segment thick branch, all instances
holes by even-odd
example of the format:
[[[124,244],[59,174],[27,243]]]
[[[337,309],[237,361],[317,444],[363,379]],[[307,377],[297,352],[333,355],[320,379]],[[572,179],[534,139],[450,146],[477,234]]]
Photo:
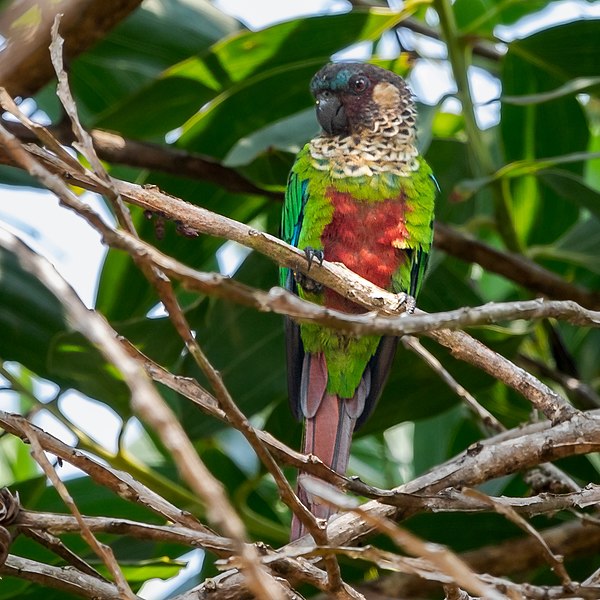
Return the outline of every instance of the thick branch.
[[[436,223],[435,246],[450,254],[468,262],[474,262],[491,272],[499,274],[535,292],[552,298],[573,300],[586,307],[600,309],[600,293],[565,281],[557,275],[521,255],[501,251],[463,234],[449,226],[441,223]],[[283,195],[261,190],[236,172],[207,157],[186,153],[176,149],[124,139],[120,136],[95,129],[92,134],[98,155],[105,160],[168,172],[177,175],[210,181],[232,192],[267,195],[281,200]],[[34,146],[28,149],[42,160],[48,169],[79,184],[83,187],[95,191],[101,191],[88,179],[79,179],[76,172],[53,159],[51,155]],[[21,125],[6,122],[5,127],[24,141],[33,138]],[[71,139],[72,135],[61,128],[54,132],[65,142]],[[1,160],[10,162],[6,154],[0,151]],[[128,201],[136,203],[134,198],[128,197]],[[170,218],[177,218],[167,212]]]
[[[574,283],[567,282],[554,273],[540,266],[519,254],[499,250],[463,234],[449,226],[438,222],[435,226],[435,246],[447,253],[467,261],[476,263],[489,271],[500,275],[534,292],[553,298],[567,300],[572,300],[591,309],[600,309],[600,292],[586,289]]]
[[[91,0],[84,2],[77,0],[62,0],[51,2],[39,2],[39,0],[27,0],[23,1],[13,1],[11,5],[0,13],[0,34],[7,38],[6,45],[0,55],[0,83],[15,96],[31,96],[51,80],[54,74],[48,51],[50,40],[50,28],[56,14],[63,12],[62,33],[66,40],[66,57],[69,61],[104,38],[109,31],[140,5],[141,0]],[[24,15],[32,11],[37,12],[37,18],[23,19]]]
[[[86,574],[71,567],[56,567],[25,558],[9,555],[4,564],[0,566],[0,575],[12,576],[83,597],[98,600],[114,600],[121,597],[117,586]]]
[[[96,129],[90,131],[96,152],[101,159],[110,163],[146,169],[213,183],[232,193],[255,194],[282,200],[282,193],[261,189],[234,169],[225,166],[211,157],[186,151],[175,147],[146,142],[142,142],[126,138],[116,133]],[[18,123],[4,122],[4,127],[25,143],[37,143],[38,139],[28,128]],[[74,141],[71,129],[63,125],[47,128],[62,144],[69,145]]]

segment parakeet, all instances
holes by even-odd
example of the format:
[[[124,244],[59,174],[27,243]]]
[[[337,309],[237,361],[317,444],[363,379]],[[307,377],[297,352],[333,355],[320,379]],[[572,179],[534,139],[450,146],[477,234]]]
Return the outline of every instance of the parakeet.
[[[403,79],[390,71],[364,63],[333,63],[325,66],[313,77],[310,88],[316,102],[316,115],[322,131],[299,152],[289,176],[282,219],[282,237],[288,243],[304,250],[309,261],[325,259],[344,263],[348,268],[382,288],[416,297],[422,282],[432,242],[435,184],[430,168],[416,148],[416,112],[412,95]],[[337,472],[346,473],[352,434],[371,414],[384,386],[396,350],[397,338],[376,336],[356,337],[315,324],[299,324],[288,318],[286,324],[289,399],[293,415],[304,420],[303,453],[312,453]],[[280,272],[281,285],[307,300],[349,313],[362,313],[364,309],[303,275],[283,267]],[[309,496],[298,477],[298,496],[317,517],[330,517],[330,509]],[[291,536],[294,540],[304,534],[301,524],[294,517]]]

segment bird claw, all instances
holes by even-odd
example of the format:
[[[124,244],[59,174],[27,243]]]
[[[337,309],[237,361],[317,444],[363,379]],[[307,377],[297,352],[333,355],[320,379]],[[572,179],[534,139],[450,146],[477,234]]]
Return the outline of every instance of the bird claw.
[[[414,314],[414,313],[416,306],[416,299],[412,296],[407,294],[406,296],[405,303],[406,307],[405,308],[405,312],[410,315]]]
[[[304,253],[306,257],[308,264],[308,269],[309,271],[315,258],[317,260],[320,266],[322,266],[324,258],[324,254],[323,250],[315,249],[309,246],[304,248]]]
[[[306,275],[298,271],[294,271],[294,277],[297,283],[302,286],[305,291],[308,292],[318,293],[322,291],[322,284],[315,281]],[[308,265],[307,272],[309,271],[315,259],[321,266],[323,264],[324,256],[323,250],[318,250],[308,246],[303,250],[306,257]]]

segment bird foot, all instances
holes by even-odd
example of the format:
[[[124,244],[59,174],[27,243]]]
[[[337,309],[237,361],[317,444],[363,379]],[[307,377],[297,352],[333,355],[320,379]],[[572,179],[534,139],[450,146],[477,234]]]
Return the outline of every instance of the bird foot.
[[[305,291],[310,292],[317,293],[322,291],[323,286],[306,275],[297,271],[293,273],[296,281]],[[321,265],[323,264],[324,254],[322,250],[318,250],[309,246],[303,249],[308,263],[308,272],[315,260]]]
[[[416,308],[416,299],[412,296],[407,294],[406,296],[405,305],[406,305],[405,312],[410,315],[414,314],[414,312]]]
[[[304,248],[304,253],[307,259],[308,265],[308,269],[309,271],[314,260],[318,261],[319,265],[323,265],[324,255],[323,250],[315,249],[309,246]]]

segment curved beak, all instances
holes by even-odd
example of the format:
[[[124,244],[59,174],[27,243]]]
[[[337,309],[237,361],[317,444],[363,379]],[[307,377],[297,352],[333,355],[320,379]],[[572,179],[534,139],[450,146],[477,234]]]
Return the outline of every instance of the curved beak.
[[[316,115],[319,122],[324,131],[330,135],[337,135],[347,132],[347,123],[345,110],[343,105],[339,99],[335,95],[330,94],[326,95],[317,95],[317,102]]]

